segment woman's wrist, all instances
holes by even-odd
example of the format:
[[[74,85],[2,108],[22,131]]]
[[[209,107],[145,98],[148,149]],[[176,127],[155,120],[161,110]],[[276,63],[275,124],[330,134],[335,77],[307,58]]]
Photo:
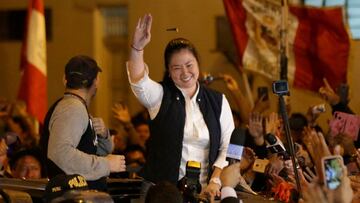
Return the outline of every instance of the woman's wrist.
[[[133,44],[131,44],[131,48],[136,51],[139,52],[143,51],[145,49],[137,47]]]
[[[209,183],[214,183],[220,186],[221,188],[222,184],[221,181],[219,177],[212,177],[209,181]]]

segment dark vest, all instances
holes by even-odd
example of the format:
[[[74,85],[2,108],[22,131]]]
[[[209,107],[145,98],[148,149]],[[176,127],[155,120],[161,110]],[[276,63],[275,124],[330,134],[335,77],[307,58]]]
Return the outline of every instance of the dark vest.
[[[157,115],[150,123],[150,131],[151,135],[148,141],[147,150],[148,150],[146,162],[142,176],[147,180],[154,182],[165,180],[173,183],[177,183],[179,175],[179,170],[181,161],[183,137],[185,122],[185,99],[179,89],[175,86],[173,82],[162,83],[164,93],[160,109]],[[222,105],[222,94],[206,88],[201,85],[196,99],[210,134],[209,169],[209,178],[211,173],[211,167],[217,158],[220,146],[221,131],[220,122],[220,117]]]
[[[82,136],[78,145],[77,149],[87,154],[96,155],[97,148],[94,144],[94,140],[96,139],[96,135],[92,128],[89,118],[88,126],[86,130]],[[43,151],[43,153],[47,154],[48,148],[48,142],[50,134],[49,129],[49,123],[54,110],[57,105],[63,98],[60,98],[50,107],[46,115],[44,122],[44,131],[41,137],[40,143]],[[47,158],[46,162],[48,173],[50,179],[54,177],[59,174],[65,174],[65,172],[60,168],[51,160]],[[105,190],[107,189],[106,180],[106,176],[98,180],[92,181],[87,181],[88,185],[90,189]],[[59,156],[66,156],[66,154],[62,154]],[[89,117],[90,119],[90,114]]]

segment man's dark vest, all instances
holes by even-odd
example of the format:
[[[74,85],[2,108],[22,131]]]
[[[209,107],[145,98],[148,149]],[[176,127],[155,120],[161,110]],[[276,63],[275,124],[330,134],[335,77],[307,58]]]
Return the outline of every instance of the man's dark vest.
[[[77,149],[87,154],[96,155],[97,148],[94,144],[94,140],[96,139],[96,135],[92,128],[91,124],[89,119],[88,127],[84,133],[81,137],[80,141],[77,147]],[[50,134],[49,129],[49,123],[54,110],[57,105],[63,98],[60,98],[50,107],[46,115],[44,122],[44,131],[41,137],[40,143],[43,151],[47,156],[48,146],[48,142]],[[48,175],[50,179],[54,177],[59,174],[65,174],[65,172],[60,168],[51,160],[47,158],[46,164],[48,172]],[[107,189],[106,180],[106,176],[98,180],[92,181],[87,181],[89,189],[105,190]],[[66,154],[62,154],[59,156],[66,156]],[[79,97],[79,96],[73,94],[74,96]],[[78,98],[81,100],[83,98]],[[68,174],[71,175],[73,174]]]
[[[148,142],[147,147],[148,152],[145,166],[144,167],[143,176],[146,180],[154,182],[165,180],[176,184],[178,180],[182,153],[182,146],[186,114],[185,113],[185,99],[179,89],[175,86],[173,82],[162,83],[164,93],[160,109],[156,117],[150,122],[150,131],[151,135]],[[201,85],[196,99],[210,134],[209,166],[209,178],[211,173],[211,167],[214,163],[219,153],[221,133],[220,118],[222,103],[222,94],[206,88]]]

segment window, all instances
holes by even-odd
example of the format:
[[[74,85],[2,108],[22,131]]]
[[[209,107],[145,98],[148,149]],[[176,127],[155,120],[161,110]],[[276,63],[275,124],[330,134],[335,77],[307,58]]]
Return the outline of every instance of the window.
[[[25,21],[27,13],[27,9],[24,9],[20,10],[4,10],[0,11],[0,41],[22,41],[23,39],[25,25]],[[52,10],[50,9],[45,8],[45,17],[46,37],[47,41],[51,41],[52,37]]]

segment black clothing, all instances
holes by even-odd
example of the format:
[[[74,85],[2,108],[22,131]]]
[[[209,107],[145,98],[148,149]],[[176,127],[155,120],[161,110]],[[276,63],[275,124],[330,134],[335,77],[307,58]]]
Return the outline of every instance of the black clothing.
[[[142,175],[147,181],[156,182],[164,180],[169,181],[176,185],[179,177],[179,170],[181,162],[182,146],[186,114],[185,109],[185,99],[180,90],[175,86],[173,82],[163,82],[162,84],[164,92],[160,109],[157,115],[150,123],[150,129],[151,135],[148,141],[147,148],[148,150],[145,167]],[[196,100],[199,106],[210,134],[209,169],[213,165],[218,155],[218,151],[220,146],[221,131],[220,122],[220,118],[222,106],[222,94],[206,88],[201,85]]]

